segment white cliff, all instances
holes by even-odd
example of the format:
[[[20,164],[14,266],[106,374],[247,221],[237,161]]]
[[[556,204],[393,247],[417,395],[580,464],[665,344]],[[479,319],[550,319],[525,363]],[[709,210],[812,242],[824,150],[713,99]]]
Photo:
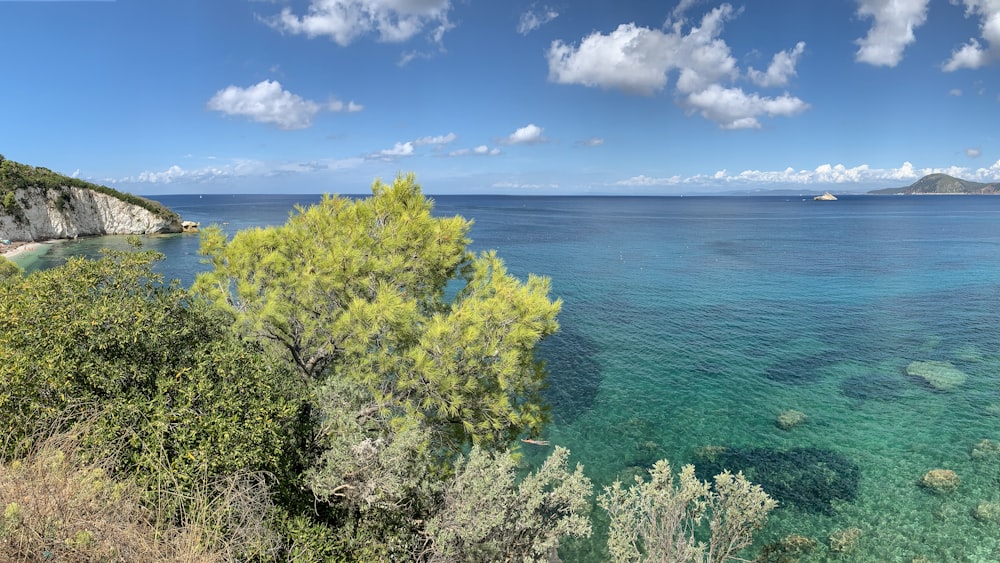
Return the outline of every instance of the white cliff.
[[[181,232],[180,218],[156,214],[142,207],[90,189],[78,187],[62,187],[57,189],[16,189],[14,194],[20,209],[19,217],[5,212],[0,207],[0,239],[23,240],[29,241],[113,234],[144,234]]]

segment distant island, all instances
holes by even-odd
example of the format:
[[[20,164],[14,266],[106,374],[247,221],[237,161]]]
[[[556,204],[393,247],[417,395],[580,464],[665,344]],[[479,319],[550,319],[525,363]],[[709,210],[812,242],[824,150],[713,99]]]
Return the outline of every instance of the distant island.
[[[15,241],[39,241],[111,234],[133,234],[178,233],[184,228],[178,215],[160,203],[54,172],[48,169],[15,162],[0,155],[0,239],[8,246]]]
[[[868,194],[879,195],[909,195],[932,194],[962,194],[995,195],[1000,194],[1000,182],[990,183],[983,183],[964,180],[940,173],[925,176],[909,186],[896,188],[891,188],[869,191]]]

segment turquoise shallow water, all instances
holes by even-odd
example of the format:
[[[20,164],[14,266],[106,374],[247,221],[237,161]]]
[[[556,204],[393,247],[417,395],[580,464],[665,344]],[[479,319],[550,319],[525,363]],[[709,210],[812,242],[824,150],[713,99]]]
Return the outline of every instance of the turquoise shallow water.
[[[782,495],[782,503],[759,538],[771,542],[794,532],[817,540],[821,546],[802,561],[1000,561],[1000,523],[975,520],[971,512],[980,502],[1000,502],[1000,458],[972,459],[971,449],[983,439],[1000,440],[1000,197],[845,197],[834,203],[794,197],[644,198],[537,198],[438,196],[437,213],[473,218],[476,249],[496,248],[515,274],[536,273],[552,277],[554,294],[564,300],[560,333],[543,344],[542,355],[549,364],[554,421],[545,438],[570,448],[599,488],[661,459],[712,467],[712,462],[737,464]],[[189,220],[226,223],[227,230],[283,222],[294,203],[312,203],[318,196],[168,196],[161,199]],[[163,272],[188,284],[199,269],[196,236],[147,238],[147,245],[167,254]],[[911,361],[945,361],[968,375],[963,385],[940,392],[905,371]],[[936,496],[917,485],[922,475],[934,467],[955,470],[962,482],[956,491]],[[48,267],[68,254],[92,253],[101,245],[121,243],[113,238],[58,244],[31,267]],[[851,526],[862,530],[855,551],[843,555],[829,550],[829,534]],[[566,560],[601,560],[600,541],[569,546]],[[807,422],[790,430],[781,430],[775,420],[788,408],[806,413]],[[726,447],[723,457],[704,455],[705,446]]]

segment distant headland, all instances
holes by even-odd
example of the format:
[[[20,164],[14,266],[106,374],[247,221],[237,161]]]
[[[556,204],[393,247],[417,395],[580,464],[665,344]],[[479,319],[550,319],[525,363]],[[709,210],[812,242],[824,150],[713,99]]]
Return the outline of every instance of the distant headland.
[[[157,202],[57,173],[45,168],[22,164],[0,156],[0,240],[7,241],[6,247],[17,241],[40,241],[112,234],[180,233],[183,229],[181,218],[174,212]]]
[[[910,185],[905,187],[880,189],[867,192],[868,194],[881,195],[959,194],[994,195],[1000,194],[1000,182],[990,183],[983,183],[970,181],[957,178],[941,173],[927,175]]]

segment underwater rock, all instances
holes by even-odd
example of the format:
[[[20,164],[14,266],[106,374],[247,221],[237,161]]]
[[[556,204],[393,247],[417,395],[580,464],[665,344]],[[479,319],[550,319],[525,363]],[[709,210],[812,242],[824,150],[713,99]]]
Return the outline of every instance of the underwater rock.
[[[859,466],[839,453],[816,448],[796,448],[785,451],[763,448],[726,448],[716,452],[715,459],[695,466],[700,479],[707,480],[726,469],[734,473],[742,471],[747,479],[760,486],[783,506],[794,506],[804,511],[829,515],[833,513],[832,502],[836,499],[852,502],[857,496],[860,474]]]
[[[819,380],[823,373],[820,369],[838,362],[842,354],[835,350],[826,350],[810,355],[793,357],[779,364],[774,365],[767,369],[765,375],[769,380],[786,384],[802,384],[813,383]]]
[[[933,388],[942,391],[949,391],[963,384],[967,378],[967,375],[948,362],[929,360],[931,361],[916,361],[912,362],[907,366],[906,371],[908,375],[921,378]]]
[[[799,561],[799,556],[805,555],[817,548],[818,542],[814,539],[799,535],[794,534],[788,536],[777,542],[771,543],[763,547],[753,563],[795,563]]]
[[[985,358],[983,354],[979,349],[972,345],[967,345],[961,347],[955,351],[954,355],[955,359],[966,362],[982,362]]]
[[[841,394],[849,398],[863,400],[895,400],[903,394],[900,388],[901,378],[884,375],[858,375],[842,381],[840,385]]]
[[[797,410],[792,409],[781,412],[776,421],[777,426],[783,430],[790,430],[804,423],[808,418],[806,414]]]
[[[989,439],[983,439],[973,447],[970,454],[970,458],[974,461],[996,459],[1000,459],[1000,442],[993,441]]]
[[[980,502],[972,511],[972,515],[977,521],[988,523],[1000,523],[1000,503],[992,502]]]
[[[936,493],[943,494],[948,493],[956,489],[960,483],[960,479],[956,473],[952,470],[946,469],[933,469],[926,472],[919,482],[922,486]]]
[[[830,551],[837,553],[847,553],[854,550],[858,541],[862,535],[862,531],[858,528],[852,527],[844,529],[838,530],[831,533],[829,537],[829,541]]]
[[[695,452],[695,457],[700,461],[710,462],[713,463],[717,461],[720,455],[726,453],[727,449],[725,446],[717,445],[709,445],[698,448]]]

